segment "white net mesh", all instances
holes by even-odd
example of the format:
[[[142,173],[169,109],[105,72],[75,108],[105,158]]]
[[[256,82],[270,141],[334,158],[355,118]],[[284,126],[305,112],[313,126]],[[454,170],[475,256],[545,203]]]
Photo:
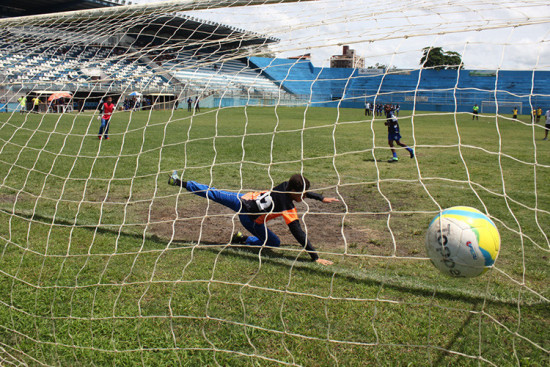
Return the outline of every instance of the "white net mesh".
[[[0,20],[0,364],[11,365],[311,365],[416,364],[547,365],[549,358],[549,322],[548,293],[550,144],[543,139],[546,110],[550,109],[548,27],[550,16],[546,2],[439,2],[394,1],[381,6],[373,1],[324,1],[281,4],[277,1],[175,1]],[[272,189],[297,172],[311,180],[311,190],[340,201],[329,203],[308,199],[296,204],[301,227],[321,258],[335,263],[327,267],[313,262],[282,221],[270,221],[268,226],[282,241],[278,248],[230,244],[234,232],[248,234],[237,212],[166,182],[174,169],[184,179],[240,194]],[[503,246],[494,268],[476,279],[448,278],[439,273],[425,256],[424,237],[430,219],[444,207],[470,205],[487,214],[498,226]],[[396,146],[397,163],[393,163],[382,105],[394,105],[406,148]],[[460,53],[462,63],[450,61],[434,66],[420,61],[424,51],[438,49]],[[110,96],[114,111],[97,112]],[[483,107],[477,117],[471,113],[474,103]],[[512,117],[511,105],[520,107],[519,116]]]

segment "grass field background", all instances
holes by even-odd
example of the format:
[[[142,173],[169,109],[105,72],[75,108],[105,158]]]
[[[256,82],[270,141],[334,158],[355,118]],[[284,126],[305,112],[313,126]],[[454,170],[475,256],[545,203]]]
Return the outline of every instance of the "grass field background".
[[[345,109],[245,107],[209,110],[193,116],[183,111],[149,111],[114,114],[109,141],[97,140],[98,121],[90,114],[0,114],[0,356],[7,362],[23,361],[31,365],[278,365],[500,365],[545,366],[550,362],[549,254],[550,212],[550,142],[542,140],[543,126],[530,124],[528,115],[518,122],[507,116],[483,116],[474,121],[469,114],[400,111],[400,124],[404,142],[415,147],[416,159],[400,148],[398,164],[391,164],[383,118],[364,117],[362,110]],[[293,173],[303,172],[316,191],[342,200],[336,205],[299,204],[304,224],[320,254],[336,263],[328,268],[313,263],[286,233],[280,249],[266,251],[227,246],[232,231],[240,228],[236,216],[217,205],[166,184],[166,177],[175,168],[187,178],[227,190],[244,191],[264,189],[288,179]],[[490,215],[499,229],[503,245],[495,269],[476,279],[456,279],[442,276],[425,257],[424,236],[429,220],[442,208],[458,205],[473,206]],[[278,235],[288,232],[282,224],[275,225]]]

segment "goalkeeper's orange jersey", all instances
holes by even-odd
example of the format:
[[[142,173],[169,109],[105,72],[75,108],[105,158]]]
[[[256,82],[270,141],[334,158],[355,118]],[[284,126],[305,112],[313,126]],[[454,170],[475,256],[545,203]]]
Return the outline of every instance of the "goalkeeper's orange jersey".
[[[288,182],[283,182],[270,191],[258,192],[251,192],[247,193],[240,198],[243,205],[243,211],[251,217],[256,223],[261,224],[276,218],[282,217],[287,225],[299,219],[298,214],[288,189]],[[305,197],[311,198],[323,201],[323,196],[316,193],[306,192]]]

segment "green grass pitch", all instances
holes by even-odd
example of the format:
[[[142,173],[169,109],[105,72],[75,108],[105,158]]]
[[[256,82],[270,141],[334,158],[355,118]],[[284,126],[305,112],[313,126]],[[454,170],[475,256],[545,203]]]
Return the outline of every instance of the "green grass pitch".
[[[550,183],[550,142],[542,141],[543,127],[506,117],[484,116],[474,121],[469,114],[400,111],[403,142],[415,147],[416,159],[410,159],[406,150],[398,149],[399,163],[390,164],[383,118],[364,117],[362,110],[282,107],[208,109],[194,116],[184,111],[149,111],[114,114],[109,141],[97,140],[98,121],[90,114],[0,114],[0,363],[39,365],[254,366],[291,364],[312,366],[407,365],[543,366],[549,364],[550,332],[549,282]],[[311,240],[323,256],[335,262],[331,268],[312,263],[280,222],[273,226],[284,244],[277,250],[258,250],[227,246],[232,232],[241,228],[237,218],[226,209],[166,184],[167,175],[175,168],[187,178],[223,189],[247,191],[268,188],[301,171],[311,180],[313,190],[342,199],[342,203],[297,205]],[[438,209],[458,205],[469,205],[488,213],[499,228],[503,245],[495,269],[476,279],[458,279],[442,276],[425,257],[424,238],[427,225]]]

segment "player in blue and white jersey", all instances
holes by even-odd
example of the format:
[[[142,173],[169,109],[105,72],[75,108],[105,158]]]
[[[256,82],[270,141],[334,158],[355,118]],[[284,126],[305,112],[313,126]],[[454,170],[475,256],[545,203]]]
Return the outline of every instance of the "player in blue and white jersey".
[[[394,142],[398,145],[405,148],[410,154],[410,158],[414,158],[414,150],[405,144],[401,142],[401,137],[400,133],[398,120],[393,110],[390,105],[385,105],[384,109],[387,119],[384,125],[388,126],[388,143],[391,149],[392,153],[392,159],[389,160],[390,164],[398,161],[397,153],[394,147]]]

